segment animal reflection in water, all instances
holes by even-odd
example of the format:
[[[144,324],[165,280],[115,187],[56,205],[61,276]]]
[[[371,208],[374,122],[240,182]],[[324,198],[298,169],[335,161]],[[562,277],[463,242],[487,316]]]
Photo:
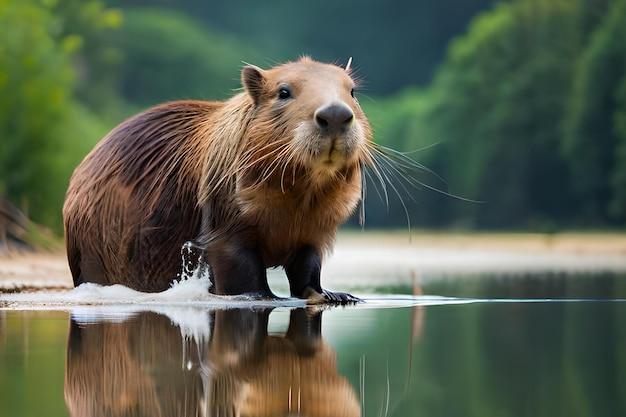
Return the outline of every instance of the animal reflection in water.
[[[147,311],[122,322],[102,322],[83,324],[72,318],[68,344],[65,380],[65,400],[71,416],[212,416],[216,417],[239,416],[361,416],[359,402],[350,383],[337,373],[335,353],[321,338],[321,312],[296,309],[291,311],[288,329],[283,336],[269,335],[267,327],[270,310],[218,310],[206,315],[207,338],[197,331],[191,336],[185,326],[176,327],[168,316]]]

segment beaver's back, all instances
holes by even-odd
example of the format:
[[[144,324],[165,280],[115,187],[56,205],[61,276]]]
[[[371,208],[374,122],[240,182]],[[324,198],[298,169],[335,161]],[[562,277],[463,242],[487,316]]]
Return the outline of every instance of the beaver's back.
[[[68,258],[75,285],[85,282],[108,284],[122,283],[135,289],[146,291],[159,291],[167,288],[180,269],[180,248],[185,241],[195,238],[201,219],[197,201],[198,185],[203,164],[202,145],[202,127],[207,124],[219,103],[196,101],[178,101],[154,107],[122,123],[104,138],[76,169],[70,181],[63,212]]]

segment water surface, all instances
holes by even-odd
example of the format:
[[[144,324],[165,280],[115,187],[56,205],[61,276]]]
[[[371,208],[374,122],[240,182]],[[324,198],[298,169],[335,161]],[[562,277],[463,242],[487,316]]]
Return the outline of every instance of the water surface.
[[[426,285],[380,287],[354,290],[369,293],[367,303],[354,307],[327,309],[245,304],[225,305],[149,305],[144,308],[112,306],[72,306],[59,310],[0,310],[0,416],[502,416],[626,416],[626,280],[620,275],[554,275],[510,278],[491,276],[429,281]],[[421,297],[428,294],[452,298]]]

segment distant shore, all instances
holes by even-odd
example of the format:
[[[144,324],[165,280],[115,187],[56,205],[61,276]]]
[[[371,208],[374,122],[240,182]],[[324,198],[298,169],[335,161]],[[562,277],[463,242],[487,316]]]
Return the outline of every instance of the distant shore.
[[[361,245],[370,246],[373,241],[382,245],[434,248],[478,249],[487,250],[494,249],[520,251],[541,251],[577,253],[622,254],[626,255],[626,232],[566,232],[550,234],[542,233],[514,232],[452,232],[414,231],[410,232],[401,230],[388,231],[384,230],[364,231],[350,229],[340,232],[337,240],[339,244]]]
[[[451,276],[469,276],[483,274],[495,274],[505,276],[546,273],[600,273],[605,272],[626,273],[626,234],[614,233],[573,233],[551,234],[516,233],[448,233],[414,232],[409,236],[408,232],[367,231],[349,230],[339,234],[335,250],[324,265],[324,280],[332,286],[359,286],[393,284],[407,284],[416,279],[432,279]],[[72,288],[72,281],[64,253],[22,253],[0,257],[0,291],[18,291],[42,288]],[[273,271],[270,275],[275,279],[280,272]]]

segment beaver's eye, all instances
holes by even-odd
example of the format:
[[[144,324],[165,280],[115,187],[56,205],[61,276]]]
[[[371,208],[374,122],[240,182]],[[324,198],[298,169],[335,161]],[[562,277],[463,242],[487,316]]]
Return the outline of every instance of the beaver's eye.
[[[280,87],[278,94],[278,98],[281,99],[287,99],[291,97],[291,93],[288,87]]]

